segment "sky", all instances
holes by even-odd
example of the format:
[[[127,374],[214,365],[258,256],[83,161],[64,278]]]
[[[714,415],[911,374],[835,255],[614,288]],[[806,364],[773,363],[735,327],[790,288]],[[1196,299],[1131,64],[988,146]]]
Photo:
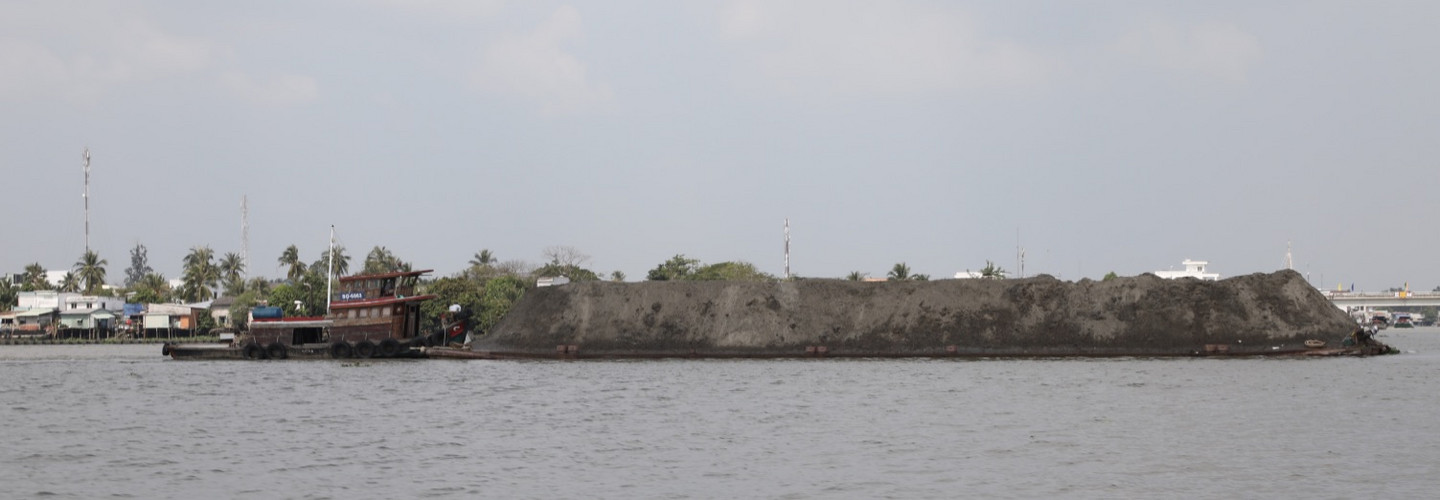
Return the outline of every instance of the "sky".
[[[790,221],[790,273],[802,277],[884,276],[897,262],[937,279],[994,263],[1019,275],[1018,247],[1024,249],[1024,275],[1044,273],[1069,280],[1179,268],[1183,259],[1208,260],[1210,271],[1230,276],[1283,269],[1288,247],[1296,269],[1321,288],[1430,290],[1440,284],[1436,157],[1439,147],[1440,5],[1432,2],[1110,1],[603,1],[320,0],[229,2],[2,0],[0,21],[0,272],[21,272],[28,263],[69,270],[85,250],[84,149],[91,151],[89,246],[108,261],[109,282],[122,282],[132,247],[145,245],[153,269],[175,279],[190,248],[208,246],[218,254],[242,251],[242,198],[248,205],[250,276],[283,276],[276,259],[289,244],[314,261],[327,247],[331,227],[355,263],[376,245],[440,277],[458,272],[483,248],[500,259],[542,263],[546,248],[568,247],[590,257],[583,266],[605,275],[621,270],[632,282],[677,253],[708,263],[743,260],[777,276],[785,272],[785,220]]]

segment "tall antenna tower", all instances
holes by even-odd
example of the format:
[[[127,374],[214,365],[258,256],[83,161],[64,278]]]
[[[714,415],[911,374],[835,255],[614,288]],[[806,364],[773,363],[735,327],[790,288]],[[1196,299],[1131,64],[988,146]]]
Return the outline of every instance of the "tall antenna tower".
[[[1285,269],[1289,270],[1293,270],[1293,258],[1291,248],[1292,245],[1291,242],[1287,241],[1287,250],[1284,261]]]
[[[1025,278],[1025,250],[1020,244],[1020,232],[1018,227],[1016,232],[1017,236],[1017,262],[1018,278]]]
[[[84,229],[85,231],[84,240],[86,254],[90,251],[89,238],[89,203],[88,205],[89,195],[90,163],[90,154],[87,146],[83,152],[84,168],[84,191],[83,195],[84,201]]]
[[[784,221],[784,275],[785,279],[789,279],[791,275],[790,272],[790,237],[788,217]]]
[[[242,213],[242,247],[241,252],[242,262],[244,266],[244,276],[248,281],[248,273],[249,269],[248,262],[248,233],[249,229],[248,216],[248,196],[242,195],[241,211]]]

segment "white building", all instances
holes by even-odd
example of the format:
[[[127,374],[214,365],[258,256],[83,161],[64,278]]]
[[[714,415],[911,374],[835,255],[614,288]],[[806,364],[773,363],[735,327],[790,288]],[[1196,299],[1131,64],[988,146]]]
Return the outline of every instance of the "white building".
[[[1217,273],[1210,273],[1206,272],[1206,267],[1209,262],[1186,259],[1181,263],[1186,267],[1183,271],[1170,270],[1152,272],[1158,277],[1166,279],[1193,278],[1209,281],[1218,281],[1221,276]]]
[[[39,291],[19,292],[17,295],[17,310],[30,310],[46,308],[58,310],[71,300],[82,296],[78,293],[62,292],[51,290],[41,290]]]

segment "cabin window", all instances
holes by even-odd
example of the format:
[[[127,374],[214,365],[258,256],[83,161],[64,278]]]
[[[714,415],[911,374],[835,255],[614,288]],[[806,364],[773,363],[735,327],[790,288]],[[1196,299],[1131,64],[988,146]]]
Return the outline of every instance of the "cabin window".
[[[356,312],[358,311],[351,309],[348,314],[349,318],[353,319],[357,317],[358,313]]]
[[[389,317],[390,315],[390,309],[388,308],[384,308],[380,310],[382,318],[383,317]]]

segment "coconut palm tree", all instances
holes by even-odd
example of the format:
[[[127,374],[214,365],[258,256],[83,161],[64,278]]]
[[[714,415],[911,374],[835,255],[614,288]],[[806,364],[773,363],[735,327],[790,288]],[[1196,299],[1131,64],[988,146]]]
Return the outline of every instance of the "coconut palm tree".
[[[375,246],[366,257],[362,273],[367,274],[374,274],[392,272],[406,269],[408,266],[385,247],[381,246]]]
[[[198,247],[192,247],[190,253],[185,256],[183,262],[183,275],[184,287],[182,294],[186,300],[194,302],[208,300],[214,296],[213,289],[220,277],[221,271],[214,263],[214,253],[207,245]]]
[[[139,303],[162,303],[168,301],[171,294],[171,288],[167,279],[161,274],[153,273],[148,273],[139,280],[134,288],[135,294],[129,299]]]
[[[858,271],[852,271],[846,276],[846,280],[851,281],[862,281],[866,275]]]
[[[262,277],[255,277],[248,280],[244,288],[246,293],[253,293],[258,297],[262,299],[268,296],[268,294],[271,288],[271,283],[266,279]]]
[[[489,266],[497,262],[491,250],[483,249],[481,251],[476,253],[469,263],[472,267],[478,267]]]
[[[982,268],[981,273],[981,278],[992,279],[1005,279],[1007,272],[1002,268],[987,260],[985,268]]]
[[[345,254],[345,250],[343,246],[338,245],[333,248],[334,259],[333,264],[333,269],[335,276],[344,276],[348,275],[350,257]],[[331,250],[327,249],[321,256],[319,260],[312,264],[312,267],[316,267],[323,270],[330,269],[330,262]]]
[[[17,305],[18,299],[18,290],[11,283],[9,279],[0,279],[0,312],[10,311]]]
[[[51,286],[47,279],[46,271],[42,265],[37,262],[25,266],[23,291],[50,290]]]
[[[80,292],[80,279],[72,272],[66,272],[62,279],[58,290],[61,292]]]
[[[224,282],[225,292],[228,295],[238,295],[244,292],[245,286],[244,278],[245,266],[244,260],[239,254],[232,252],[227,252],[219,262],[218,269]]]
[[[108,261],[104,259],[100,259],[97,253],[92,250],[87,250],[82,256],[80,260],[75,263],[73,268],[76,273],[78,278],[84,285],[84,290],[86,294],[94,294],[98,288],[102,287],[106,278],[106,270],[104,266],[108,265]]]
[[[306,265],[300,259],[298,248],[292,244],[286,248],[278,260],[279,264],[287,268],[286,278],[291,282],[296,283],[306,273]]]
[[[894,265],[888,274],[888,278],[891,280],[901,281],[910,279],[910,274],[911,270],[906,263],[901,262]]]

